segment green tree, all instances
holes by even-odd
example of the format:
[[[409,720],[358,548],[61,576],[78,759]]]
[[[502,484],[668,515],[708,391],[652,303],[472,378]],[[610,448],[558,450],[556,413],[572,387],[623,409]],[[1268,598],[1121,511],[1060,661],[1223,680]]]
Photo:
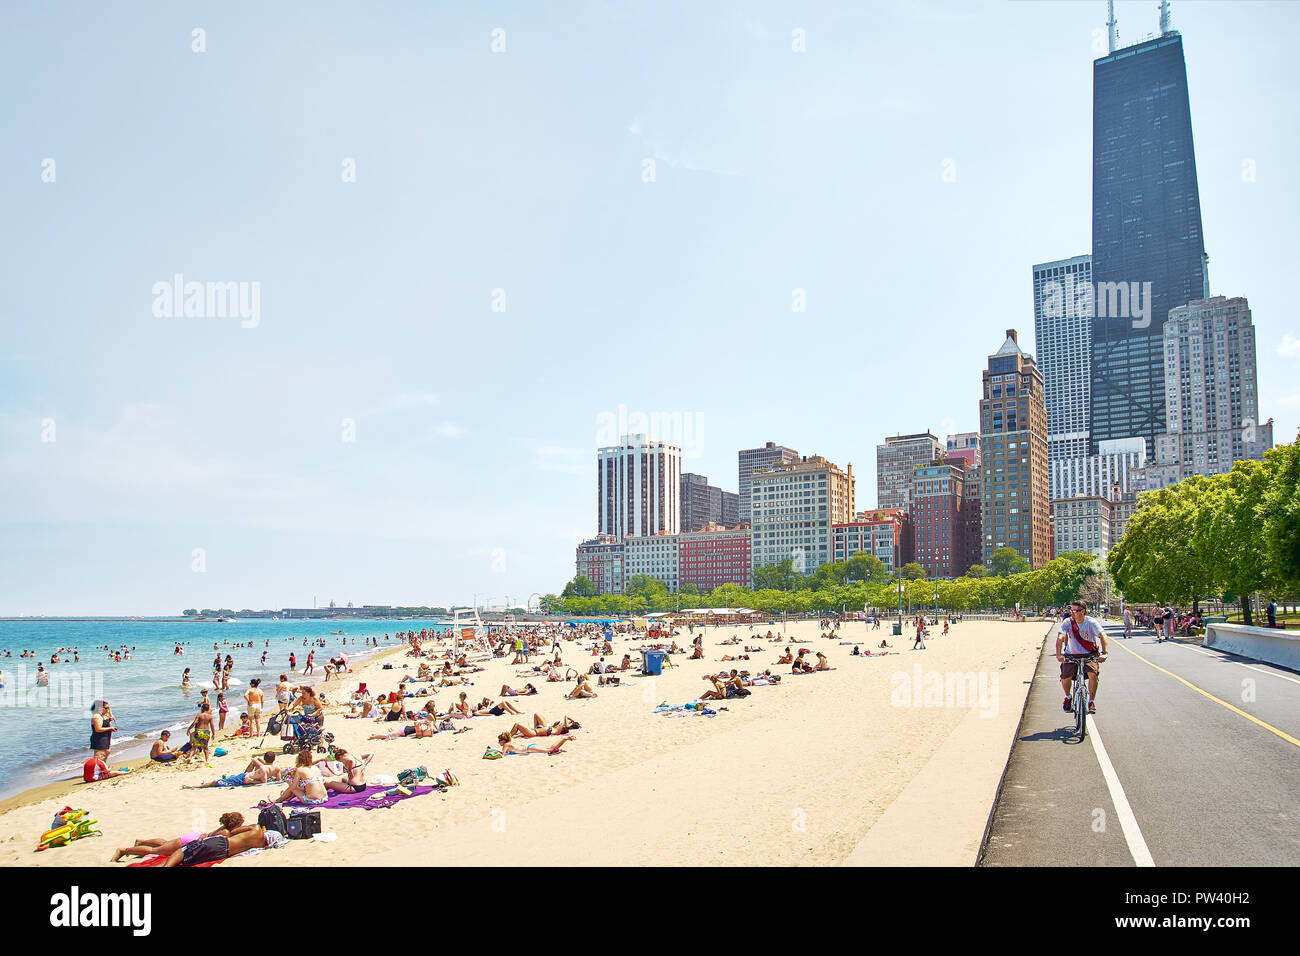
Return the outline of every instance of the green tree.
[[[983,578],[989,576],[989,572],[988,568],[981,564],[972,564],[964,577],[973,578]]]
[[[889,577],[889,573],[883,562],[874,555],[866,552],[859,552],[848,559],[845,563],[847,581],[855,582],[860,581],[875,581],[884,580]]]
[[[562,596],[566,598],[575,597],[592,597],[597,595],[599,589],[590,579],[583,575],[578,575],[563,589]]]
[[[925,570],[919,563],[911,562],[904,565],[901,570],[903,578],[907,580],[924,580],[926,576]]]
[[[990,558],[991,572],[994,576],[1004,577],[1014,574],[1021,573],[1030,569],[1029,561],[1020,554],[1016,549],[1004,546],[994,550]]]
[[[1281,587],[1294,593],[1300,592],[1300,434],[1294,443],[1277,447],[1267,452],[1265,458],[1270,482],[1257,509],[1263,548],[1270,563],[1272,574]]]
[[[754,585],[755,589],[773,589],[785,591],[791,591],[794,576],[792,559],[787,558],[774,565],[755,568],[753,573]]]

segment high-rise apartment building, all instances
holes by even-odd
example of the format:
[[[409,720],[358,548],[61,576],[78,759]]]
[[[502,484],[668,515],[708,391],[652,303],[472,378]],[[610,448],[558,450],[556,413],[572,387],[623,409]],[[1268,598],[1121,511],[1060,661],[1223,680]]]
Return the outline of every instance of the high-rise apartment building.
[[[750,502],[751,478],[755,470],[768,469],[781,464],[790,463],[799,460],[799,455],[794,449],[776,445],[772,442],[766,442],[761,448],[741,449],[738,454],[738,523],[751,522]]]
[[[951,458],[921,467],[914,472],[910,511],[914,536],[915,559],[925,570],[928,577],[950,579],[964,574],[971,565],[982,562],[979,513],[981,502],[967,494],[964,487],[967,471],[963,459]]]
[[[619,444],[598,449],[598,532],[622,538],[631,535],[674,534],[680,529],[681,451],[680,447],[642,435],[624,435]]]
[[[753,473],[751,489],[752,554],[755,567],[766,567],[790,558],[797,573],[809,573],[832,559],[832,525],[847,523],[854,512],[855,481],[850,464],[845,472],[821,456],[806,456],[797,461]]]
[[[1154,452],[1156,435],[1166,432],[1163,327],[1171,309],[1208,296],[1207,261],[1203,239],[1186,70],[1181,35],[1168,30],[1157,37],[1107,54],[1094,62],[1092,267],[1096,313],[1092,323],[1090,452],[1102,441],[1141,436]]]
[[[982,541],[981,553],[986,566],[990,564],[993,551],[1001,547],[1013,547],[1036,568],[1051,560],[1049,489],[1046,412],[1043,397],[1043,379],[1032,356],[1020,350],[1015,329],[1009,329],[1004,343],[990,358],[983,374],[983,397],[980,402],[981,439]]]
[[[883,444],[877,445],[877,508],[882,509],[908,508],[912,486],[912,479],[915,469],[944,459],[945,453],[944,444],[935,436],[928,432],[888,437]]]
[[[1093,300],[1091,254],[1032,266],[1036,361],[1043,376],[1048,427],[1049,462],[1086,456],[1089,451],[1089,421],[1091,388]]]
[[[1179,466],[1175,478],[1228,472],[1235,461],[1260,458],[1273,446],[1272,421],[1259,422],[1255,336],[1248,301],[1243,297],[1216,296],[1172,309],[1164,328],[1164,380],[1168,430],[1156,437],[1155,462],[1156,466]]]

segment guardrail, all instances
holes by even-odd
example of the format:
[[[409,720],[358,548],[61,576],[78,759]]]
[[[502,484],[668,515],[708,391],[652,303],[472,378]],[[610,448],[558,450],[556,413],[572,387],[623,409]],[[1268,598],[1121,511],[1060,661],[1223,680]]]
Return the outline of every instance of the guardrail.
[[[1208,622],[1202,644],[1205,646],[1298,670],[1300,670],[1300,632],[1291,632],[1281,629],[1230,624]]]

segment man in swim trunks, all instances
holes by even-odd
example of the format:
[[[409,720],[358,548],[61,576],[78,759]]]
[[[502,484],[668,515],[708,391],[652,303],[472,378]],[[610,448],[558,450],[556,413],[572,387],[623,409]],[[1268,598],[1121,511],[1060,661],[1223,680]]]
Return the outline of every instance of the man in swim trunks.
[[[283,835],[273,830],[267,830],[259,826],[241,826],[225,835],[219,834],[195,840],[172,853],[163,865],[164,867],[191,866],[223,860],[254,848],[277,848],[285,845],[286,841]]]
[[[268,751],[261,758],[253,757],[242,773],[231,775],[224,775],[219,779],[197,785],[182,785],[182,789],[222,788],[255,785],[281,779],[281,768],[274,767],[275,753]]]

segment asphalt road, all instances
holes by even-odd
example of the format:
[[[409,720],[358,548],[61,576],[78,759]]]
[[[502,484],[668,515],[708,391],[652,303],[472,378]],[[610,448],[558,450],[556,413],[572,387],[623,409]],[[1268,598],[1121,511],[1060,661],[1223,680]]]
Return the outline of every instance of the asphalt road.
[[[1198,639],[1157,643],[1152,632],[1135,629],[1130,640],[1121,639],[1122,626],[1106,624],[1110,645],[1087,738],[1075,739],[1073,715],[1064,712],[1053,640],[1046,642],[981,854],[980,865],[1207,866],[1300,866],[1300,673],[1201,647]],[[1114,772],[1108,784],[1105,769],[1107,759]]]

